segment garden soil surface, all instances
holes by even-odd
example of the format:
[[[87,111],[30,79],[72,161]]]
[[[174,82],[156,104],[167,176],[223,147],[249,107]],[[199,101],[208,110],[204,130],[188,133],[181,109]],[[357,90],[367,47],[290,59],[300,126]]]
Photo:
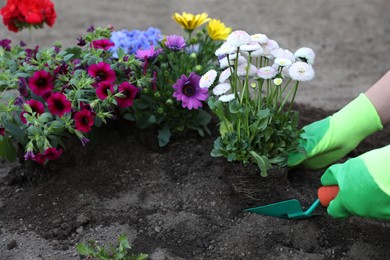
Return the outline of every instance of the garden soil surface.
[[[211,124],[212,135],[202,138],[191,132],[175,135],[168,147],[158,148],[154,130],[138,130],[129,123],[119,120],[95,131],[90,143],[84,149],[79,143],[69,140],[67,151],[59,160],[41,168],[18,164],[1,163],[0,175],[0,259],[18,260],[41,259],[81,259],[75,249],[76,243],[95,239],[100,245],[117,244],[118,237],[125,233],[132,244],[134,253],[146,253],[153,259],[311,259],[388,259],[390,251],[390,222],[353,217],[341,220],[331,218],[324,208],[317,208],[315,217],[299,220],[290,220],[244,212],[245,208],[296,198],[306,209],[315,199],[320,177],[323,172],[300,169],[278,169],[265,178],[259,176],[259,171],[256,167],[227,162],[224,158],[211,158],[210,152],[217,134],[215,123]],[[356,156],[365,151],[385,145],[390,133],[388,128],[368,138],[347,156]],[[300,104],[301,126],[322,118],[332,113],[331,112]]]

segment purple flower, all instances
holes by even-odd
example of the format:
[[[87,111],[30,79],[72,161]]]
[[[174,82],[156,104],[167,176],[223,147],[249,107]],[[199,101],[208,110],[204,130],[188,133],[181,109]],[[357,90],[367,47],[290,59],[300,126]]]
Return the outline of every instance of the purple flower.
[[[178,35],[169,35],[171,36],[167,36],[166,39],[165,43],[166,47],[172,50],[177,51],[178,51],[184,48],[186,45],[185,39],[182,36]]]
[[[141,50],[141,49],[136,51],[136,58],[144,61],[147,60],[154,60],[162,51],[161,47],[155,50],[154,46],[152,44],[149,49]]]
[[[81,141],[83,147],[85,147],[88,142],[89,142],[91,141],[87,138],[83,136],[80,138],[80,142]]]
[[[25,79],[25,78],[20,77],[18,83],[18,89],[20,93],[21,96],[26,97],[28,96],[27,83]]]
[[[208,88],[200,88],[199,84],[200,76],[192,72],[188,77],[183,74],[172,87],[176,90],[173,95],[177,100],[182,102],[182,106],[183,108],[187,107],[190,111],[192,108],[197,109],[203,105],[201,101],[205,101],[208,97]]]
[[[90,27],[88,27],[87,32],[93,32],[95,29],[94,25],[90,25]]]
[[[4,40],[0,40],[0,46],[4,48],[6,51],[10,51],[11,49],[11,45],[10,47],[11,40],[7,39],[2,39]]]
[[[24,160],[34,160],[35,158],[35,156],[32,150],[28,150],[25,154],[24,156]]]

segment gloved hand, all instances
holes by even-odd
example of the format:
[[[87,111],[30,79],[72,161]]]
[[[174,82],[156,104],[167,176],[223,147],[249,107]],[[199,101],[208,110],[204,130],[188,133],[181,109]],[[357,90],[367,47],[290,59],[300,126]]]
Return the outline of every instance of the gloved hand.
[[[353,215],[372,218],[390,219],[390,145],[379,149],[373,150],[357,157],[348,160],[342,164],[337,164],[333,165],[327,169],[321,178],[321,181],[324,186],[333,185],[338,185],[340,190],[335,199],[331,201],[327,209],[328,213],[335,218],[344,218]]]
[[[365,94],[361,94],[347,105],[333,115],[304,127],[304,133],[301,134],[299,147],[303,149],[307,154],[301,152],[297,152],[289,155],[288,161],[287,165],[291,167],[301,164],[307,168],[318,169],[329,165],[344,156],[351,151],[367,136],[383,128],[380,118],[375,108]]]

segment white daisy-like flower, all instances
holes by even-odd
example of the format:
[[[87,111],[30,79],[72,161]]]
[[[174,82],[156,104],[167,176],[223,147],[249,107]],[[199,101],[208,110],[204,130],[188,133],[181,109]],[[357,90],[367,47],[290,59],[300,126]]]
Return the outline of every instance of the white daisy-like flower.
[[[248,52],[252,52],[263,48],[261,46],[259,43],[255,42],[250,42],[250,43],[242,45],[240,48],[240,51]]]
[[[271,54],[276,58],[283,58],[288,59],[293,63],[295,62],[295,58],[294,54],[290,51],[286,49],[278,48],[273,50],[272,49]]]
[[[226,42],[235,47],[239,47],[246,44],[249,44],[252,40],[251,36],[246,32],[241,30],[238,30],[234,31],[227,37]]]
[[[265,44],[267,42],[268,38],[265,34],[253,34],[255,35],[251,35],[252,41],[253,41],[257,42],[261,44]]]
[[[235,55],[229,55],[229,56],[224,58],[220,60],[219,61],[221,70],[222,69],[229,67],[229,62],[230,60],[230,65],[234,65],[235,60],[237,56]],[[239,65],[243,63],[246,63],[247,61],[243,56],[239,55],[238,58],[237,62],[238,64]]]
[[[303,62],[299,62],[296,62],[290,66],[289,70],[289,74],[290,76],[293,80],[302,81],[308,81],[313,79],[315,75],[315,72],[313,68],[310,64]]]
[[[232,69],[230,68],[228,68],[223,71],[221,73],[219,77],[219,83],[223,83],[230,78]]]
[[[278,70],[270,66],[266,66],[266,67],[259,68],[257,72],[257,76],[260,78],[265,79],[271,79],[273,78],[277,75],[278,71]]]
[[[257,50],[256,50],[251,53],[251,56],[254,57],[259,57],[264,55],[264,49],[262,48]]]
[[[311,65],[315,64],[314,63],[315,58],[315,54],[313,50],[311,48],[305,47],[303,47],[299,49],[294,53],[295,58],[301,61],[306,62]]]
[[[231,87],[230,83],[223,83],[216,85],[213,89],[213,91],[212,89],[214,95],[219,96],[224,94],[231,89]]]
[[[246,76],[247,71],[248,67],[248,63],[242,63],[244,64],[240,64],[237,69],[237,75],[240,76]],[[249,68],[248,75],[249,76],[251,77],[256,75],[257,73],[257,67],[252,64],[249,64]]]
[[[232,54],[236,52],[237,50],[237,48],[233,46],[226,42],[225,42],[215,51],[215,55],[218,56],[222,56]]]
[[[214,82],[217,76],[217,72],[214,70],[210,70],[201,77],[199,83],[200,88],[209,88]]]
[[[279,78],[275,78],[273,81],[276,86],[278,86],[282,84],[283,83],[283,79],[278,77]]]
[[[229,102],[235,99],[235,95],[233,94],[226,94],[228,95],[223,95],[219,97],[219,100],[223,102]]]
[[[292,61],[286,58],[282,57],[277,57],[279,58],[275,58],[274,63],[275,64],[279,65],[277,66],[285,67],[290,66],[292,63]]]
[[[268,39],[266,43],[265,44],[261,44],[263,48],[264,51],[263,56],[269,59],[273,59],[274,57],[271,53],[272,50],[280,48],[277,42],[273,40]]]

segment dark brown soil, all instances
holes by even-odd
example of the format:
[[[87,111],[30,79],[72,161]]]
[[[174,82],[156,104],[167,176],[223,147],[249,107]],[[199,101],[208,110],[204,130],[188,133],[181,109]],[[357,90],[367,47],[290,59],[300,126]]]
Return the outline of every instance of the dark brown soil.
[[[158,148],[153,131],[141,131],[124,122],[112,122],[109,126],[95,130],[90,143],[84,149],[76,142],[70,141],[66,152],[59,161],[48,165],[45,169],[29,168],[25,165],[2,163],[0,170],[0,259],[79,259],[74,246],[79,242],[94,239],[103,244],[114,243],[120,234],[125,233],[133,245],[133,251],[146,253],[154,259],[388,259],[390,251],[390,222],[353,217],[345,220],[331,219],[323,208],[316,209],[318,216],[301,220],[288,220],[243,212],[245,208],[296,198],[306,207],[314,201],[322,171],[280,169],[266,178],[259,177],[258,168],[251,166],[245,167],[236,163],[229,163],[222,158],[211,158],[210,153],[216,134],[215,129],[210,137],[202,138],[190,133],[177,135],[166,148]],[[390,129],[384,130],[366,139],[350,156],[355,156],[365,151],[388,144]],[[331,112],[301,105],[301,126],[327,116]]]

